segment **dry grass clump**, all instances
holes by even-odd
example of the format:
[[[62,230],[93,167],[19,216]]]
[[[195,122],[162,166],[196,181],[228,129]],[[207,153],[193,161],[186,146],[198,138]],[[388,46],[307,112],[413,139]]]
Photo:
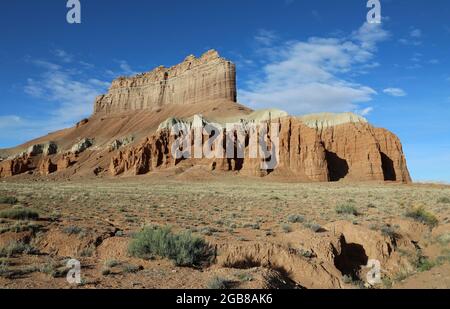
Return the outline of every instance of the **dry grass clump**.
[[[433,228],[437,226],[439,222],[435,215],[432,213],[426,210],[424,206],[419,206],[411,210],[406,213],[406,217],[414,219],[416,221],[420,222]]]
[[[39,218],[39,213],[33,210],[22,208],[12,208],[14,209],[9,209],[1,211],[0,214],[0,218],[10,219],[19,220],[35,220]]]
[[[157,256],[171,259],[178,266],[200,266],[203,264],[211,262],[214,253],[211,247],[201,238],[194,236],[189,232],[185,232],[178,234],[173,234],[170,227],[163,227],[154,226],[147,227],[135,235],[133,240],[129,246],[129,253],[133,256],[146,259],[150,259]]]

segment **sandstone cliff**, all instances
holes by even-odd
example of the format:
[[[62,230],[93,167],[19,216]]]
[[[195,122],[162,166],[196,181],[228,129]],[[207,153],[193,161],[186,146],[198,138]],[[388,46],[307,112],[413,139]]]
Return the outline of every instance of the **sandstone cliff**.
[[[127,78],[119,78],[113,82],[108,94],[96,98],[94,115],[79,122],[75,127],[50,134],[6,153],[17,153],[0,162],[0,178],[24,174],[35,174],[50,177],[142,175],[156,171],[172,170],[182,167],[181,170],[196,166],[212,173],[231,172],[242,175],[278,177],[301,181],[388,181],[407,182],[411,181],[400,140],[389,131],[373,127],[362,117],[351,113],[339,114],[319,114],[294,117],[280,110],[252,111],[236,102],[236,81],[234,64],[220,57],[216,51],[209,51],[199,58],[190,55],[181,64],[168,68],[160,67],[150,72]],[[175,160],[170,152],[176,137],[170,134],[171,125],[179,121],[193,128],[210,124],[221,126],[231,122],[242,125],[245,132],[244,158],[210,159],[206,158]],[[272,170],[261,169],[263,159],[250,158],[248,124],[270,127],[270,123],[276,123],[279,130],[279,146],[277,154],[279,164]],[[273,132],[269,132],[268,141],[275,137]],[[201,143],[207,142],[209,136],[204,135]],[[215,148],[226,148],[226,144],[219,145]]]
[[[224,99],[236,102],[236,74],[235,65],[219,56],[216,51],[212,50],[199,57],[189,56],[181,63],[170,68],[160,67],[150,72],[127,78],[123,77],[114,80],[107,95],[99,96],[96,100],[94,109],[96,114],[108,114],[126,111],[157,108],[169,104],[193,104],[201,102]]]
[[[374,128],[364,121],[350,121],[326,128],[322,126],[314,127],[309,126],[299,118],[291,117],[284,117],[276,120],[279,128],[278,166],[273,170],[268,171],[261,169],[261,164],[265,159],[253,159],[248,155],[249,138],[246,131],[245,158],[209,159],[189,159],[183,160],[183,164],[194,165],[202,165],[211,170],[230,171],[237,171],[244,175],[261,176],[273,175],[284,177],[292,177],[300,181],[319,181],[323,182],[344,180],[357,181],[388,181],[411,182],[400,143],[397,137],[388,131]],[[134,175],[146,174],[157,169],[174,167],[182,161],[175,161],[170,151],[176,137],[170,134],[170,130],[163,126],[159,131],[138,145],[118,152],[112,159],[109,168],[111,175],[115,176],[123,174]],[[356,115],[349,115],[360,119]]]

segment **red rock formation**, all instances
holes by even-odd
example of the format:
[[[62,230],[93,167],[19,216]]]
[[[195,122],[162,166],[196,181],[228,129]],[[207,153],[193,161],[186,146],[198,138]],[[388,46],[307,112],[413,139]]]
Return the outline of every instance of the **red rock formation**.
[[[261,159],[250,159],[247,143],[244,159],[233,158],[223,159],[186,159],[193,165],[206,162],[217,170],[228,171],[238,171],[246,175],[265,175],[269,173],[279,176],[291,176],[304,181],[337,181],[343,179],[353,181],[388,181],[411,182],[401,146],[397,137],[388,131],[374,128],[366,123],[346,123],[326,128],[310,128],[297,118],[287,117],[279,120],[280,134],[279,142],[278,167],[272,171],[261,171]],[[112,175],[118,175],[124,173],[136,175],[145,174],[157,168],[174,166],[176,162],[170,152],[174,139],[166,129],[147,139],[140,145],[122,150],[112,159],[110,169]]]
[[[0,178],[9,177],[21,174],[27,172],[29,169],[30,160],[25,156],[22,157],[13,159],[0,162]]]
[[[64,154],[57,162],[57,170],[64,170],[68,168],[72,165],[71,156],[67,154]]]
[[[47,176],[57,171],[57,165],[53,164],[50,158],[44,158],[39,165],[39,171],[41,175]]]

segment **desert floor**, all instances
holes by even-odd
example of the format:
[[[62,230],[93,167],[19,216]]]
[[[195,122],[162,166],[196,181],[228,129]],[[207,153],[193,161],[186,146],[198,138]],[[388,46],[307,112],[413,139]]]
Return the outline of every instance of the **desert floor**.
[[[245,288],[450,288],[450,186],[417,184],[411,185],[371,183],[361,184],[331,183],[301,184],[227,175],[198,180],[189,178],[142,177],[61,181],[48,181],[41,179],[11,179],[0,183],[0,288],[6,288]],[[216,258],[211,263],[186,267],[176,266],[172,260],[155,255],[147,259],[131,256],[128,248],[134,237],[144,226],[170,226],[174,234],[189,231],[203,239],[215,249]],[[372,285],[366,283],[362,256],[381,260],[382,281]],[[81,283],[77,285],[68,284],[66,263],[71,257],[81,261]],[[24,210],[32,210],[39,214],[39,218],[14,216]],[[406,215],[420,208],[423,216]]]

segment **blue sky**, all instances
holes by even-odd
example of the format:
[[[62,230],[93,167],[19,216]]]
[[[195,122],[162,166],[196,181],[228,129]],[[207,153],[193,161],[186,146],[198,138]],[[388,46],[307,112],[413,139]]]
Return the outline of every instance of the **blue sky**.
[[[412,176],[417,181],[450,181],[450,19],[450,2],[446,0],[381,0],[383,21],[380,27],[365,25],[367,10],[365,0],[332,1],[328,0],[303,1],[299,0],[192,0],[142,1],[82,0],[82,25],[71,25],[66,22],[66,0],[16,0],[2,3],[0,13],[0,147],[10,147],[60,128],[67,127],[91,113],[94,97],[106,91],[113,77],[147,71],[159,65],[169,66],[179,62],[190,54],[200,55],[212,47],[237,64],[238,74],[239,101],[253,108],[277,107],[293,114],[326,111],[354,111],[365,116],[376,126],[387,128],[399,136],[402,141]]]

